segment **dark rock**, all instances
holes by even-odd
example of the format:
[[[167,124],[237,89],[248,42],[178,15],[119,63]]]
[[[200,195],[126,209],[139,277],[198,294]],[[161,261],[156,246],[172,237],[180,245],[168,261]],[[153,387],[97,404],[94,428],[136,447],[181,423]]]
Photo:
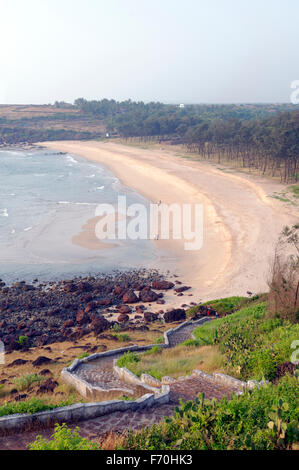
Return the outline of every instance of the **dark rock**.
[[[27,360],[19,359],[16,360],[7,366],[7,367],[11,367],[20,366],[27,364],[28,362]]]
[[[182,293],[191,289],[191,287],[185,286],[175,289],[175,292],[180,293]]]
[[[37,391],[38,394],[53,393],[58,384],[57,382],[52,380],[53,379],[49,379],[43,383],[39,388]]]
[[[170,323],[180,321],[186,320],[186,314],[185,310],[181,309],[174,309],[169,311],[164,314],[164,319],[166,323]]]
[[[148,288],[146,288],[142,290],[139,295],[139,299],[143,302],[153,302],[157,301],[160,297],[157,293]]]
[[[123,314],[118,317],[118,322],[121,323],[127,323],[130,319],[128,315],[125,315]]]
[[[41,376],[52,375],[52,372],[48,369],[43,369],[43,370],[39,372],[40,377]]]
[[[158,315],[150,312],[145,312],[144,314],[144,318],[146,322],[153,322],[157,320],[158,319]]]
[[[158,290],[168,290],[172,289],[175,285],[172,283],[168,281],[163,280],[161,281],[154,281],[152,284],[152,288]]]
[[[138,299],[136,295],[133,290],[128,290],[123,296],[122,301],[123,299],[123,303],[127,304],[131,304],[139,302],[138,301]]]
[[[110,322],[103,317],[99,317],[95,319],[94,319],[91,325],[90,324],[90,329],[97,335],[109,329],[111,325]]]
[[[32,365],[35,367],[40,367],[40,366],[48,364],[52,362],[53,361],[49,358],[43,356],[39,356],[36,360],[32,362]]]
[[[121,314],[129,314],[133,311],[132,310],[129,306],[125,305],[121,306],[120,306],[118,310]]]
[[[89,322],[89,317],[87,313],[82,310],[79,310],[76,315],[76,321],[79,325],[83,325]]]

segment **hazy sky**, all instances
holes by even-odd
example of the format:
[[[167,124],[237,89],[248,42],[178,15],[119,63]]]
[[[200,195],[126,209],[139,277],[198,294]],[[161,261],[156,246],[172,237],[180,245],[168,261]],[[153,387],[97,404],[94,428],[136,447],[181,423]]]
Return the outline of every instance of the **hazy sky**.
[[[135,100],[190,103],[199,102],[289,102],[291,92],[290,85],[293,80],[299,80],[299,0],[0,0],[0,103],[49,103],[58,100],[72,101],[80,96],[89,99],[113,98],[120,100],[131,98]]]

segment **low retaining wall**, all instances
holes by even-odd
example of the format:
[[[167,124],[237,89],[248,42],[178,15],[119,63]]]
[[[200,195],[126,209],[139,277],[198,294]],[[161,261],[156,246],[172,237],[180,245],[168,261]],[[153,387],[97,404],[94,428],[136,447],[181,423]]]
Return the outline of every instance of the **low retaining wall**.
[[[162,392],[156,395],[152,394],[147,394],[137,400],[133,401],[112,400],[98,403],[76,404],[71,406],[59,408],[53,410],[37,413],[32,415],[24,414],[11,415],[0,418],[0,434],[5,434],[16,430],[21,431],[27,429],[32,429],[36,427],[46,427],[58,423],[66,423],[77,422],[90,419],[95,418],[119,411],[126,411],[130,410],[135,411],[141,410],[148,407],[165,404],[169,402],[170,387],[164,386]]]

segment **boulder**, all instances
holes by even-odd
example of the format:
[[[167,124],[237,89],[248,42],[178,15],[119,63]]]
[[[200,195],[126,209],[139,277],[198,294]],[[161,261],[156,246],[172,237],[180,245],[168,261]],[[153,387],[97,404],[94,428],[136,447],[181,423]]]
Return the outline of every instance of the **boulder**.
[[[170,323],[180,321],[186,320],[186,313],[184,309],[174,309],[169,311],[164,314],[164,319],[166,323]]]
[[[76,321],[79,325],[83,325],[89,322],[89,318],[88,314],[84,311],[83,310],[79,310],[77,313],[76,317]]]
[[[131,304],[139,302],[138,301],[138,299],[136,295],[133,290],[128,290],[123,296],[122,301],[123,299],[123,303],[127,304]]]
[[[175,292],[180,293],[182,293],[191,289],[191,287],[185,286],[181,287],[177,288],[176,287]]]
[[[168,281],[162,280],[160,281],[154,281],[152,284],[152,288],[158,290],[168,290],[172,289],[175,285]]]
[[[32,365],[35,367],[39,367],[43,365],[51,363],[53,361],[50,358],[42,356],[40,356],[34,361],[33,361]]]
[[[160,295],[153,291],[149,288],[145,288],[140,292],[139,297],[140,301],[148,303],[149,302],[153,302],[157,301],[160,297]]]
[[[118,322],[121,323],[127,323],[130,319],[128,315],[123,314],[118,317]]]
[[[129,314],[133,311],[132,310],[128,305],[123,305],[118,308],[119,313],[124,314]]]
[[[157,320],[158,319],[158,315],[150,312],[145,312],[144,315],[144,320],[147,322],[153,322]]]
[[[94,319],[90,327],[94,332],[97,335],[109,329],[111,324],[110,323],[110,322],[103,317],[102,316],[95,319]]]

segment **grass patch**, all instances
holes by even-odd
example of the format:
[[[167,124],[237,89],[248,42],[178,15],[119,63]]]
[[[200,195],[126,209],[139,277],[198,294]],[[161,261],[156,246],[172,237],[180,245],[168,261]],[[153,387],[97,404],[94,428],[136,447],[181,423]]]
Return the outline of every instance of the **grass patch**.
[[[292,194],[295,198],[299,198],[299,184],[295,184],[297,185],[293,185],[288,188],[292,193]]]
[[[122,342],[127,342],[131,341],[131,337],[127,334],[112,334],[112,337],[116,339],[117,341]]]
[[[20,391],[28,390],[31,385],[35,384],[39,384],[45,379],[37,374],[25,374],[27,375],[22,375],[14,379],[13,382],[17,389]]]
[[[266,303],[260,303],[245,308],[227,317],[219,319],[203,325],[194,331],[194,335],[201,345],[206,344],[217,345],[221,354],[225,357],[225,364],[226,370],[235,376],[244,380],[253,379],[259,380],[264,379],[272,380],[275,376],[277,365],[290,360],[292,352],[291,343],[299,338],[299,324],[292,324],[279,318],[269,318],[266,309]]]
[[[123,368],[124,367],[129,369],[132,365],[137,364],[140,360],[139,354],[132,352],[129,351],[127,352],[117,360],[117,366],[121,368]]]
[[[55,409],[60,407],[69,406],[75,402],[73,397],[68,400],[64,400],[59,402],[56,404],[45,403],[47,401],[36,398],[31,399],[27,401],[10,403],[7,403],[1,406],[0,407],[0,417],[16,414],[28,414],[32,415],[32,414],[44,411]]]
[[[185,375],[190,375],[194,369],[199,368],[208,373],[215,371],[223,371],[222,365],[224,364],[224,359],[220,353],[217,346],[208,346],[200,348],[192,347],[183,344],[171,349],[164,349],[147,354],[148,352],[139,355],[138,361],[130,361],[124,360],[120,363],[125,363],[127,368],[139,377],[144,373],[151,375],[159,380],[164,376],[169,376],[175,378]]]

